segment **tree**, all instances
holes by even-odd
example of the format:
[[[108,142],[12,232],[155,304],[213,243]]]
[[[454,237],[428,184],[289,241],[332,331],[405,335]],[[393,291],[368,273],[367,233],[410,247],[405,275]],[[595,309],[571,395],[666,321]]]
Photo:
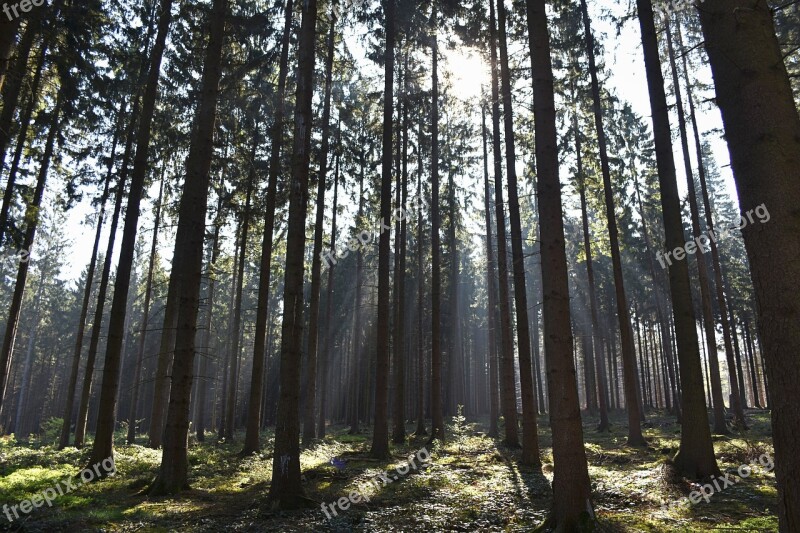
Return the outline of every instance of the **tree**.
[[[544,300],[543,305],[545,348],[550,409],[550,419],[553,437],[554,478],[553,483],[554,505],[549,524],[559,531],[574,531],[594,521],[590,484],[582,430],[574,363],[572,355],[568,279],[558,166],[557,134],[550,43],[545,0],[527,0],[527,24],[532,70],[537,74],[533,79],[537,174],[537,185],[542,242],[541,251],[542,276]]]
[[[280,371],[280,390],[278,404],[272,479],[268,499],[273,507],[288,508],[301,506],[304,502],[300,471],[299,435],[300,429],[299,414],[300,364],[302,351],[303,327],[303,293],[305,226],[307,207],[312,119],[313,79],[315,56],[315,31],[317,19],[317,0],[307,0],[303,5],[298,47],[298,63],[293,146],[289,203],[289,213],[284,291],[284,310],[281,340]]]
[[[100,457],[96,461],[87,463],[91,465],[113,457],[113,437],[119,377],[119,372],[125,327],[128,293],[135,249],[140,204],[146,175],[153,117],[157,98],[161,63],[172,18],[171,10],[173,0],[162,0],[157,27],[157,35],[151,55],[147,81],[143,95],[136,140],[136,149],[119,258],[115,281],[115,288],[110,317],[103,378],[100,395],[97,430],[92,450],[92,458]]]
[[[670,288],[677,343],[681,386],[682,412],[681,439],[679,449],[673,461],[677,470],[692,478],[699,479],[719,474],[712,444],[703,392],[702,373],[687,262],[675,261],[669,268]],[[682,246],[686,243],[682,223],[664,82],[658,50],[652,0],[637,0],[638,14],[640,24],[651,108],[666,241],[666,247],[669,251]]]
[[[315,424],[317,369],[317,359],[319,328],[320,289],[321,281],[321,262],[326,188],[328,167],[332,81],[332,74],[335,49],[335,37],[336,15],[332,13],[329,28],[325,66],[325,80],[322,125],[322,142],[319,165],[314,242],[312,257],[311,290],[309,309],[308,359],[307,363],[306,388],[303,428],[303,442],[308,445],[315,437]]]
[[[769,223],[748,225],[742,230],[750,264],[758,314],[758,324],[770,393],[778,498],[779,529],[784,532],[800,529],[800,481],[796,475],[800,458],[794,453],[796,436],[800,430],[800,406],[794,390],[800,374],[794,355],[800,347],[800,329],[797,324],[800,265],[796,260],[800,253],[797,235],[800,229],[797,207],[800,202],[800,189],[796,170],[800,164],[800,118],[794,103],[788,76],[775,35],[771,9],[765,0],[754,2],[709,0],[700,12],[702,27],[716,88],[716,99],[721,111],[742,213],[746,213],[763,204],[772,219]]]
[[[506,153],[506,170],[508,182],[508,203],[512,250],[512,268],[514,283],[514,297],[517,326],[517,342],[519,354],[520,379],[523,415],[523,445],[521,462],[525,464],[540,465],[537,421],[538,411],[535,400],[531,366],[530,341],[524,258],[522,246],[522,238],[516,168],[516,159],[511,91],[511,83],[508,60],[506,28],[506,13],[504,0],[497,0],[502,94],[504,114],[504,126]]]

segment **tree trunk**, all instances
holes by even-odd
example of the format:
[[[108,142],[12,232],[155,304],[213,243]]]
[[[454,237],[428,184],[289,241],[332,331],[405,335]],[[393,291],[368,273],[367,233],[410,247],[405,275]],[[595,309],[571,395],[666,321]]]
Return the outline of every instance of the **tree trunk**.
[[[0,91],[2,91],[6,75],[11,64],[11,60],[16,42],[17,35],[19,30],[20,20],[21,19],[17,18],[11,21],[5,20],[0,21]]]
[[[593,364],[596,364],[598,383],[600,423],[596,431],[603,432],[611,431],[608,416],[608,383],[606,372],[603,349],[600,341],[601,337],[598,318],[598,305],[596,293],[593,263],[588,222],[588,213],[586,197],[586,186],[583,168],[580,135],[578,128],[577,114],[574,121],[576,140],[576,152],[582,220],[584,253],[586,257],[586,264],[589,293],[589,299],[591,322],[592,346],[594,351]]]
[[[725,418],[725,409],[722,389],[714,319],[710,291],[711,290],[705,253],[701,246],[695,255],[697,259],[701,299],[701,309],[710,366],[715,433],[729,434]],[[700,242],[701,229],[695,184],[689,149],[685,115],[683,109],[682,94],[677,69],[668,18],[666,24],[667,45],[673,85],[675,93],[681,144],[683,152],[684,168],[688,185],[688,195],[694,240]],[[735,366],[731,364],[729,370],[734,373],[734,379],[729,382],[738,400],[738,388],[735,377]],[[744,425],[744,417],[740,407],[737,411],[734,407],[737,425]],[[732,363],[732,352],[729,357]]]
[[[272,478],[268,499],[273,507],[290,508],[299,506],[304,503],[300,469],[300,437],[299,410],[300,368],[303,334],[303,289],[306,211],[307,211],[312,121],[313,79],[315,56],[315,31],[317,16],[317,0],[307,0],[303,5],[303,15],[299,37],[294,142],[292,161],[292,179],[290,187],[286,261],[284,289],[284,313],[281,340],[280,383],[280,394],[278,403]]]
[[[2,244],[6,229],[11,204],[14,194],[14,188],[24,148],[34,109],[39,100],[39,91],[48,48],[49,38],[41,46],[34,75],[30,86],[27,104],[19,120],[19,130],[13,158],[11,164],[0,211],[0,244]],[[3,154],[0,158],[0,171],[2,168]]]
[[[500,398],[502,414],[504,419],[505,438],[504,444],[509,447],[519,447],[516,395],[516,387],[515,370],[513,362],[513,346],[508,287],[507,244],[502,182],[502,161],[500,139],[500,106],[497,60],[497,36],[494,1],[490,1],[490,40],[492,87],[493,148],[495,181],[495,204],[497,231],[500,323],[501,335],[500,360]]]
[[[531,357],[524,255],[522,245],[522,239],[516,167],[516,159],[510,74],[507,47],[506,24],[506,12],[503,0],[497,0],[500,59],[504,116],[506,156],[506,170],[508,181],[508,203],[512,249],[512,267],[514,283],[517,341],[519,362],[523,420],[523,445],[521,463],[529,465],[540,465],[537,420],[538,413],[532,380]]]
[[[0,170],[4,165],[6,151],[11,138],[12,126],[19,99],[23,89],[31,51],[41,29],[41,11],[37,11],[30,17],[25,30],[16,49],[16,57],[8,77],[8,81],[3,88],[2,96],[3,106],[0,115]],[[11,187],[7,186],[5,195],[10,195]],[[0,242],[2,242],[2,229],[0,226]]]
[[[165,181],[164,175],[166,164],[162,170],[161,182],[156,207],[153,230],[153,236],[150,253],[148,271],[145,289],[145,297],[143,307],[143,313],[137,350],[133,381],[133,389],[128,417],[127,445],[135,444],[137,424],[137,408],[140,394],[142,366],[147,337],[147,332],[152,294],[152,284],[161,218],[163,193]]]
[[[487,311],[489,374],[490,418],[489,436],[495,438],[499,435],[498,426],[499,408],[498,385],[498,367],[495,332],[497,323],[496,316],[497,301],[496,288],[496,272],[492,230],[491,201],[491,191],[489,183],[489,175],[486,118],[486,110],[482,107],[482,130],[484,173],[484,200],[486,231],[487,277],[487,292],[488,296]]]
[[[406,51],[403,69],[402,117],[401,163],[402,167],[399,172],[401,203],[398,208],[402,214],[399,221],[399,244],[396,252],[399,256],[395,275],[396,285],[397,303],[394,346],[395,351],[393,371],[395,396],[394,394],[393,430],[392,441],[397,444],[405,443],[406,434],[405,429],[405,385],[405,362],[406,357],[405,334],[406,295],[405,291],[407,240],[407,215],[406,211],[408,190],[408,146],[409,142],[408,99],[408,51]]]
[[[778,488],[778,513],[780,530],[787,532],[800,530],[800,456],[794,451],[796,438],[800,430],[800,402],[795,392],[800,375],[795,356],[800,350],[800,330],[797,320],[800,310],[797,295],[800,290],[800,243],[797,238],[800,228],[800,186],[797,169],[800,164],[800,118],[796,109],[788,76],[776,35],[770,7],[766,1],[708,0],[700,14],[710,62],[715,81],[717,102],[721,111],[742,213],[746,214],[761,204],[772,220],[768,223],[747,225],[742,231],[750,263],[756,299],[759,332],[763,343],[763,355],[770,392],[775,452],[775,471]]]
[[[314,240],[312,258],[311,289],[309,311],[308,356],[306,371],[306,392],[303,427],[303,443],[307,445],[315,438],[315,418],[317,379],[317,371],[321,277],[321,260],[324,222],[325,200],[328,166],[331,105],[332,73],[335,50],[335,31],[336,17],[332,13],[327,44],[327,54],[325,64],[325,80],[322,125],[322,143],[319,164]]]
[[[179,310],[177,325],[170,400],[164,434],[164,449],[159,473],[149,490],[150,495],[174,494],[188,487],[188,452],[189,408],[192,387],[200,287],[202,279],[202,261],[210,169],[214,151],[214,134],[219,86],[222,70],[222,54],[225,38],[225,21],[229,0],[214,0],[209,19],[210,35],[206,51],[194,134],[186,164],[187,170],[179,211],[179,216],[171,276],[180,276]]]
[[[128,151],[124,159],[115,197],[115,204],[108,239],[97,297],[97,301],[92,325],[92,329],[77,417],[74,442],[76,448],[83,448],[87,428],[89,407],[94,379],[95,364],[98,351],[106,300],[110,279],[113,255],[117,231],[128,174],[126,165],[129,161],[130,151]],[[124,333],[124,326],[121,331]],[[108,456],[104,456],[101,461]]]
[[[581,10],[583,16],[586,46],[592,86],[593,108],[601,165],[608,232],[612,259],[612,265],[623,362],[623,382],[628,420],[628,446],[645,446],[646,442],[641,431],[641,413],[637,394],[636,371],[636,359],[630,315],[624,283],[615,206],[611,181],[610,170],[600,90],[595,59],[595,45],[586,0],[581,0]]]
[[[670,285],[678,349],[679,366],[682,389],[682,410],[681,440],[679,450],[674,460],[678,470],[689,477],[697,479],[719,474],[711,439],[705,402],[703,396],[702,377],[688,267],[685,261],[674,261],[669,270]],[[652,0],[637,0],[639,17],[652,114],[655,144],[667,249],[671,250],[684,246],[685,242],[672,146],[668,110],[659,55]]]
[[[162,0],[156,40],[152,52],[147,81],[142,101],[142,111],[136,137],[136,150],[118,264],[115,279],[115,288],[110,317],[103,380],[100,396],[97,428],[89,466],[108,458],[113,458],[113,436],[119,377],[120,359],[122,351],[128,292],[133,265],[140,205],[147,171],[149,146],[151,138],[151,128],[158,92],[158,84],[160,76],[160,68],[171,20],[171,11],[173,0]]]
[[[64,94],[59,90],[56,106],[51,112],[49,130],[32,200],[26,209],[25,220],[28,221],[24,237],[22,250],[26,251],[30,254],[35,237],[39,221],[40,207],[54,150],[57,133],[61,125],[60,118]],[[0,408],[5,396],[12,359],[14,345],[20,317],[30,261],[20,261],[3,340],[2,351],[0,351]]]
[[[333,354],[334,338],[331,323],[333,308],[334,286],[334,270],[335,264],[329,264],[328,271],[325,324],[323,329],[325,336],[325,345],[320,358],[320,395],[317,432],[317,438],[322,439],[326,436],[326,425],[328,378],[328,371]],[[341,123],[338,127],[334,181],[334,194],[332,208],[332,217],[330,251],[335,254],[336,246],[338,204],[338,188],[340,176],[341,130]]]
[[[533,80],[537,174],[537,187],[542,240],[541,257],[543,279],[545,346],[554,458],[553,509],[549,522],[559,531],[572,531],[594,520],[589,477],[582,430],[575,368],[572,356],[573,342],[570,323],[568,276],[561,202],[556,123],[550,42],[545,0],[527,0],[527,22],[533,72],[537,73]]]
[[[425,295],[424,251],[423,211],[420,207],[417,211],[417,308],[417,416],[417,426],[414,432],[415,436],[427,435],[425,424],[425,410],[424,406],[425,392],[425,373],[424,369],[425,353],[425,311],[424,307]],[[424,194],[422,185],[423,163],[423,122],[424,118],[420,117],[417,136],[418,151],[417,172],[417,196],[420,202]]]
[[[430,207],[431,215],[432,279],[431,284],[431,333],[432,337],[431,360],[431,407],[432,423],[431,442],[436,439],[444,440],[444,425],[442,391],[441,315],[441,261],[439,191],[440,185],[439,172],[439,99],[438,62],[438,11],[437,0],[433,0],[431,23],[433,34],[431,38],[432,74],[431,173],[432,198]]]
[[[203,352],[199,372],[197,410],[195,422],[196,436],[199,442],[205,442],[205,431],[206,409],[208,390],[208,384],[210,377],[209,366],[208,362],[211,356],[211,347],[212,337],[211,332],[214,302],[216,293],[216,276],[214,270],[220,251],[220,234],[223,223],[223,192],[221,183],[218,200],[208,268],[208,293],[207,310],[205,318],[203,338]]]
[[[259,431],[262,415],[263,376],[265,361],[265,341],[267,336],[269,299],[271,276],[271,267],[277,183],[278,174],[280,170],[280,157],[283,144],[284,117],[286,105],[286,82],[288,71],[288,58],[293,16],[293,0],[286,0],[284,15],[284,26],[281,43],[278,85],[275,97],[276,107],[271,133],[271,148],[264,220],[264,233],[262,237],[257,305],[250,392],[248,406],[245,441],[242,454],[251,454],[260,451]]]

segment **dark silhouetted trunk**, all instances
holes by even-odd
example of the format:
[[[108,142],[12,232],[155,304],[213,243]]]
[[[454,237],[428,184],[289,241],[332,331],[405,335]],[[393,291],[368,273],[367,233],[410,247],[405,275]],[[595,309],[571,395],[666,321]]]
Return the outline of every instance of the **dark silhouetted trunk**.
[[[488,342],[487,348],[489,363],[489,384],[488,391],[490,398],[490,421],[489,436],[495,438],[499,435],[498,426],[499,409],[498,370],[496,339],[497,314],[496,273],[492,230],[491,199],[491,191],[489,182],[488,143],[486,121],[486,110],[482,107],[482,134],[484,173],[484,201],[486,232],[487,273],[487,293],[488,297],[487,310]]]
[[[97,429],[89,465],[93,464],[113,456],[113,436],[119,377],[119,373],[125,328],[128,294],[133,266],[140,206],[148,164],[148,155],[151,136],[151,128],[158,92],[158,84],[160,76],[160,68],[171,21],[171,11],[173,0],[162,0],[156,39],[151,56],[147,80],[142,101],[142,109],[136,137],[136,150],[120,251],[120,255],[115,278],[115,288],[110,317],[103,380],[100,396]]]
[[[322,141],[319,165],[314,240],[312,258],[311,291],[309,309],[308,356],[306,368],[306,393],[303,426],[303,444],[309,444],[315,437],[315,419],[317,379],[317,365],[318,353],[320,292],[321,286],[321,260],[324,222],[325,198],[328,168],[332,80],[332,72],[335,49],[335,29],[336,19],[334,15],[330,21],[325,66],[325,80],[322,125]]]
[[[292,160],[292,177],[289,189],[289,216],[287,233],[284,293],[284,311],[281,340],[280,383],[271,484],[268,500],[273,507],[288,508],[297,507],[304,504],[300,467],[300,426],[299,413],[300,369],[303,335],[303,291],[306,214],[307,210],[312,122],[313,79],[315,56],[315,31],[317,16],[317,0],[307,0],[303,5],[303,14],[299,38],[294,141]]]
[[[262,238],[253,355],[253,360],[246,426],[246,433],[243,454],[252,454],[260,450],[259,432],[262,415],[263,377],[264,373],[269,301],[275,210],[278,174],[280,170],[280,157],[282,148],[285,110],[286,82],[288,71],[288,59],[293,13],[293,0],[286,0],[284,12],[284,25],[281,44],[278,84],[275,100],[276,110],[271,132],[271,148],[264,220],[264,232]]]
[[[431,334],[432,338],[431,365],[431,406],[432,424],[431,441],[435,439],[444,439],[444,425],[442,391],[441,315],[441,254],[440,227],[441,223],[439,193],[440,184],[439,175],[439,104],[438,59],[438,16],[436,0],[434,0],[431,20],[432,32],[431,43],[432,65],[432,97],[431,150],[431,185],[432,189],[431,216],[432,279],[431,284]]]
[[[630,310],[628,305],[623,276],[615,204],[611,182],[610,169],[600,90],[595,59],[595,47],[586,0],[581,0],[581,7],[583,18],[587,53],[591,78],[594,117],[601,165],[609,242],[611,251],[618,321],[622,351],[623,369],[623,383],[628,421],[628,446],[644,446],[646,443],[641,431],[641,419],[642,415],[637,394],[636,367],[636,357],[631,324]]]
[[[500,124],[499,87],[497,61],[497,36],[494,1],[490,1],[490,50],[491,54],[492,94],[493,149],[495,182],[495,203],[497,232],[499,292],[500,331],[501,335],[500,352],[500,400],[505,432],[504,445],[511,447],[519,447],[516,395],[516,383],[513,356],[513,346],[509,300],[509,290],[507,256],[507,245],[502,180],[502,160],[500,138]]]
[[[188,436],[196,336],[200,289],[202,278],[202,261],[205,232],[205,219],[208,197],[210,169],[214,151],[214,134],[219,86],[222,70],[222,54],[225,37],[225,19],[228,8],[228,0],[215,0],[209,17],[210,35],[206,50],[195,129],[186,164],[186,176],[181,200],[171,276],[180,276],[179,311],[178,316],[170,398],[164,434],[164,449],[159,473],[149,490],[151,495],[174,494],[188,487]]]
[[[569,292],[559,174],[556,122],[550,43],[545,0],[527,0],[527,22],[533,72],[537,73],[533,80],[537,175],[537,185],[541,239],[545,351],[547,360],[548,389],[550,398],[550,419],[553,437],[554,478],[553,483],[553,508],[549,523],[559,531],[574,531],[594,521],[590,483],[583,438],[575,368],[572,355],[573,341],[571,329]]]
[[[771,6],[764,0],[707,0],[700,13],[706,45],[716,87],[716,101],[721,111],[742,213],[760,208],[769,213],[770,222],[749,224],[742,231],[750,265],[756,300],[759,332],[763,347],[762,354],[767,376],[775,451],[775,472],[778,489],[778,513],[780,532],[800,531],[800,456],[796,452],[796,440],[800,430],[800,403],[796,391],[800,376],[796,356],[800,349],[799,303],[796,295],[800,292],[800,242],[797,237],[800,232],[800,183],[797,170],[800,165],[800,121],[780,47],[776,37]]]
[[[682,416],[680,448],[674,460],[678,470],[688,477],[697,479],[719,474],[714,453],[708,421],[708,414],[703,396],[702,375],[694,310],[692,304],[688,264],[684,261],[674,261],[669,269],[670,285],[678,351],[680,378],[682,389]],[[667,249],[672,250],[684,246],[685,242],[672,146],[668,109],[660,60],[653,11],[652,0],[637,0],[638,11],[649,92]]]

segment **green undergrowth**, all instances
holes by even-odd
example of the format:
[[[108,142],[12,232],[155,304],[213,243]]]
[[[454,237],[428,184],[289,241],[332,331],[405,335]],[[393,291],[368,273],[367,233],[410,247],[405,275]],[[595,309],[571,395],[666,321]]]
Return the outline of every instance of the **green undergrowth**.
[[[368,430],[351,436],[344,427],[332,427],[327,437],[302,451],[301,462],[306,496],[318,506],[300,511],[273,511],[265,504],[272,472],[272,433],[263,434],[263,453],[244,458],[239,456],[243,434],[231,442],[220,442],[210,434],[204,443],[190,442],[191,489],[176,497],[150,498],[145,491],[159,468],[161,452],[138,445],[127,446],[120,437],[115,453],[118,475],[103,481],[84,485],[12,523],[0,514],[0,530],[41,532],[60,531],[279,531],[283,532],[412,531],[532,531],[544,522],[553,499],[550,487],[553,476],[551,438],[546,417],[539,418],[542,468],[519,465],[520,450],[506,448],[486,435],[484,421],[471,421],[456,415],[448,427],[446,442],[427,445],[427,436],[411,437],[402,445],[393,445],[388,461],[370,458],[371,435]],[[748,478],[691,507],[661,509],[664,504],[686,497],[699,487],[695,481],[683,479],[672,470],[670,460],[679,447],[679,426],[664,413],[650,413],[644,431],[649,446],[645,448],[628,448],[624,414],[613,415],[611,433],[597,434],[595,418],[584,416],[584,435],[599,531],[777,531],[775,512],[776,492],[773,473],[757,467]],[[48,442],[19,443],[12,437],[0,438],[0,504],[14,505],[76,475],[88,459],[89,449],[58,451]],[[748,412],[748,432],[714,437],[719,469],[730,473],[772,451],[768,413]],[[332,504],[356,492],[361,500],[345,510],[323,512],[321,504]],[[431,458],[425,465],[417,458],[424,447]],[[383,472],[391,483],[375,483]]]

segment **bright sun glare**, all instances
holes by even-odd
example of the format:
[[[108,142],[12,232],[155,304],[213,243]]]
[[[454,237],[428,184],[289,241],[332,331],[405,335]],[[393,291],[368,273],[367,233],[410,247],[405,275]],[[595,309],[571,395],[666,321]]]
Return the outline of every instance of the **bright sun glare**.
[[[446,68],[452,76],[454,94],[459,98],[465,100],[480,96],[483,87],[488,87],[490,81],[488,66],[474,49],[464,47],[460,47],[452,50],[446,49],[443,52]]]

